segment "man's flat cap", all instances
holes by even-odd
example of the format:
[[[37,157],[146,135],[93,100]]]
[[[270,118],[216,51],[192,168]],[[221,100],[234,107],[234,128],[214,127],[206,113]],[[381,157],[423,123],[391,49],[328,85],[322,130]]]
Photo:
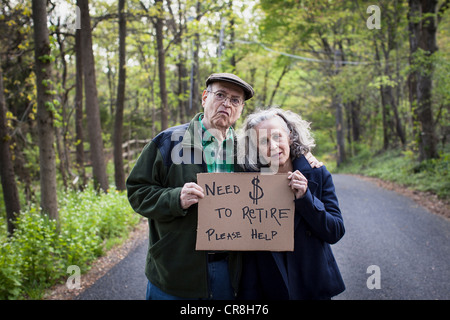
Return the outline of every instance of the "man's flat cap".
[[[233,74],[227,73],[214,73],[209,76],[206,81],[206,86],[214,82],[221,81],[232,83],[236,85],[237,85],[243,89],[245,97],[245,101],[253,97],[254,93],[254,91],[252,87],[247,83],[237,76]]]

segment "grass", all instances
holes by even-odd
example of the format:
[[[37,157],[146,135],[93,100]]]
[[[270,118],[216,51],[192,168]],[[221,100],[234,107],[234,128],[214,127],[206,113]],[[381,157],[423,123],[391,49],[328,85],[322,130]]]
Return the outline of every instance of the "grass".
[[[361,152],[342,166],[333,170],[335,173],[351,173],[380,178],[387,181],[391,181],[411,188],[420,191],[427,191],[437,195],[441,199],[450,200],[450,182],[449,171],[450,153],[444,153],[437,159],[426,160],[421,162],[416,161],[416,154],[410,151],[391,150],[375,155],[367,150]]]

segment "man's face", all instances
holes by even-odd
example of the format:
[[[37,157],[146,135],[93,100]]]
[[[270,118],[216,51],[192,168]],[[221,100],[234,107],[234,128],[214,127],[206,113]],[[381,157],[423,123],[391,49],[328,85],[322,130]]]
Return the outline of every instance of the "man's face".
[[[235,123],[240,116],[244,105],[244,91],[239,86],[226,82],[213,82],[209,93],[206,89],[203,93],[202,98],[202,105],[204,109],[204,124],[207,129],[214,128],[225,132],[229,127]],[[242,103],[235,103],[238,101]]]

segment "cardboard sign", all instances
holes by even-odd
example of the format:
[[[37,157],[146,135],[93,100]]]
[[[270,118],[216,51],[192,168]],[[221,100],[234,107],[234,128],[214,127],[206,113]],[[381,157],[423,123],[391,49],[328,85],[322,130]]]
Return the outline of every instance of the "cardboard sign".
[[[203,188],[205,197],[198,202],[198,221],[196,250],[259,251],[294,251],[294,195],[288,184],[287,174],[263,175],[259,173],[202,173],[197,175],[197,184]]]

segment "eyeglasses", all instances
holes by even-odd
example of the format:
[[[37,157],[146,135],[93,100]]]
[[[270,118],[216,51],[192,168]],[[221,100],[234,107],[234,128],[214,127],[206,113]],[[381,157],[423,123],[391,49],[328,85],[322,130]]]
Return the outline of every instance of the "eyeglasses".
[[[216,101],[221,102],[225,102],[227,98],[230,102],[234,107],[238,107],[243,104],[243,100],[241,98],[237,97],[230,97],[227,95],[222,91],[218,91],[212,92],[214,91],[207,91],[213,93],[215,96]]]

